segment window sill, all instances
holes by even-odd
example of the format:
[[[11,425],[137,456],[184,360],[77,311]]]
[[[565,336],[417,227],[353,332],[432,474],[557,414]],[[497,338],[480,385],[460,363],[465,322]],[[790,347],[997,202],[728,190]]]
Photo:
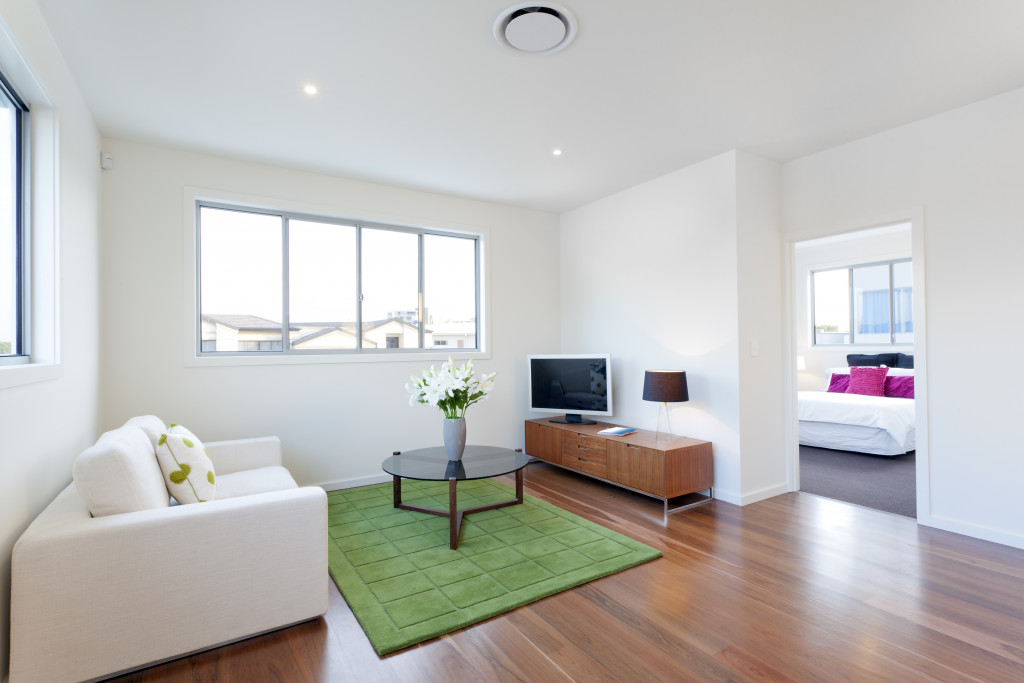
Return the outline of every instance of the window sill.
[[[491,359],[491,354],[487,351],[464,351],[459,348],[450,351],[390,352],[351,354],[276,354],[272,352],[248,355],[212,355],[196,356],[194,352],[186,355],[184,361],[185,367],[218,367],[241,366],[333,364],[356,363],[397,362],[435,363],[447,361],[450,355],[458,361],[469,360]]]
[[[62,376],[62,366],[58,364],[37,363],[35,364],[0,366],[0,389],[4,389],[57,379]]]
[[[900,343],[890,344],[868,343],[838,344],[812,344],[811,348],[825,348],[829,349],[846,348],[872,349],[877,348],[881,349],[896,348],[912,348],[916,345],[912,343]]]

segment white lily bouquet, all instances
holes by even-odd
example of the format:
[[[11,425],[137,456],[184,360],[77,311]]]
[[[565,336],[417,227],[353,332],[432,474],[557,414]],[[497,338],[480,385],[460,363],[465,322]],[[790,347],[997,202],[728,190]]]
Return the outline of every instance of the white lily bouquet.
[[[488,393],[493,389],[496,372],[486,375],[475,376],[471,359],[456,368],[451,355],[438,371],[433,366],[423,372],[422,377],[410,376],[412,382],[405,386],[410,395],[410,405],[424,404],[440,408],[447,419],[463,418],[468,407],[485,399]]]

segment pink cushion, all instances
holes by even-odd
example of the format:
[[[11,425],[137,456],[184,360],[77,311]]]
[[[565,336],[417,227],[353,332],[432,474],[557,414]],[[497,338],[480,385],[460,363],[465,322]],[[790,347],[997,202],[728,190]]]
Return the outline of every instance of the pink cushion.
[[[850,380],[847,393],[875,396],[884,396],[884,388],[886,376],[888,368],[883,366],[881,367],[851,367]]]
[[[886,396],[900,398],[914,398],[914,376],[887,376],[885,380],[884,391]]]
[[[850,375],[836,373],[831,376],[830,384],[827,390],[828,392],[839,393],[846,393],[850,382]]]

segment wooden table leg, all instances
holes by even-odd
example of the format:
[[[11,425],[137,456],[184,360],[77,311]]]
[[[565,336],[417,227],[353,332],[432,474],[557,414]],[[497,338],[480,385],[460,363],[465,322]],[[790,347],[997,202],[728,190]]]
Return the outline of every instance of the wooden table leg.
[[[524,473],[525,467],[516,471],[516,499],[519,504],[523,503],[524,497]]]
[[[393,475],[393,497],[394,507],[398,508],[402,502],[401,483],[401,479],[398,475]]]
[[[450,549],[457,549],[458,537],[459,516],[457,512],[457,497],[456,486],[457,480],[454,476],[449,479],[449,510],[450,532]]]

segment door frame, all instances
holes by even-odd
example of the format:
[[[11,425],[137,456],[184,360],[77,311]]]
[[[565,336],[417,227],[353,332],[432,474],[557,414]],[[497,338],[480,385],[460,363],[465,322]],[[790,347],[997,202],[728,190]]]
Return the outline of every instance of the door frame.
[[[850,233],[903,222],[911,223],[913,278],[915,390],[917,522],[930,525],[931,513],[929,466],[928,395],[927,350],[925,228],[923,207],[915,207],[887,215],[823,227],[819,229],[783,234],[785,283],[784,302],[784,333],[783,346],[786,350],[784,361],[785,380],[783,384],[785,413],[786,472],[788,491],[800,491],[797,397],[796,338],[795,334],[796,307],[803,304],[796,301],[795,245],[799,242]]]

